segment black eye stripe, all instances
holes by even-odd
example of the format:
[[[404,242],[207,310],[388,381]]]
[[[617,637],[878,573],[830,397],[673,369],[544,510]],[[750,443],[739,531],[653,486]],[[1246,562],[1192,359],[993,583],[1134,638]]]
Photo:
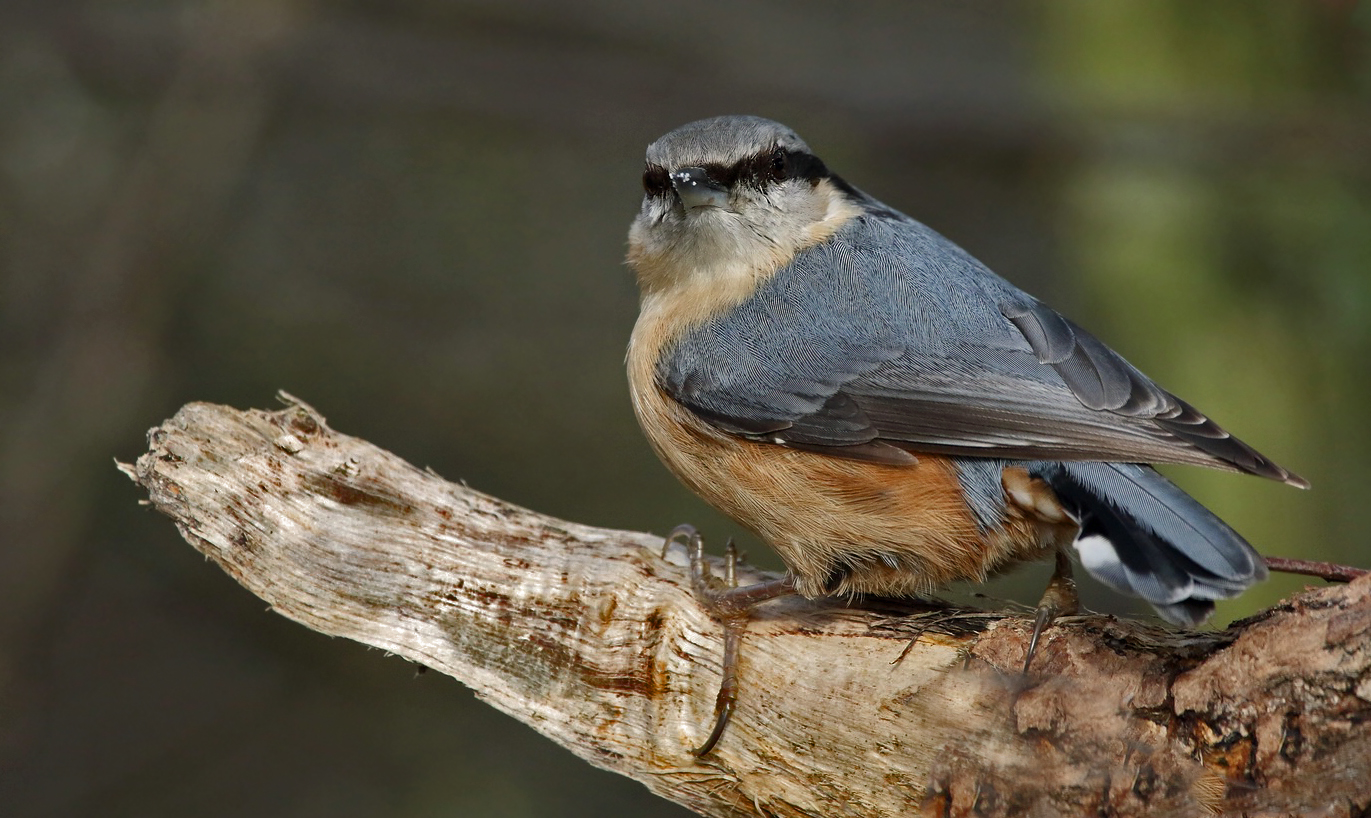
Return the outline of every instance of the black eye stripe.
[[[832,177],[823,162],[812,154],[776,146],[747,157],[733,164],[709,163],[700,164],[711,180],[722,187],[729,188],[744,180],[757,187],[762,188],[790,179],[803,179],[812,183]],[[660,165],[648,163],[645,168],[643,179],[644,190],[650,196],[666,195],[671,189],[668,171]]]
[[[780,182],[788,178],[788,168],[789,164],[787,152],[777,147],[765,152],[755,155],[751,160],[751,166],[752,176],[763,184]]]
[[[764,185],[770,182],[780,182],[789,179],[805,179],[810,182],[816,182],[820,179],[828,178],[828,171],[822,160],[810,153],[777,147],[762,152],[743,160],[739,165],[749,168],[749,176]]]
[[[778,147],[774,147],[744,159],[725,172],[729,180],[728,184],[745,177],[762,187],[789,179],[801,179],[813,182],[828,178],[830,174],[823,162],[812,154]]]
[[[787,177],[803,179],[813,182],[829,178],[831,175],[822,160],[812,154],[806,152],[786,151]]]

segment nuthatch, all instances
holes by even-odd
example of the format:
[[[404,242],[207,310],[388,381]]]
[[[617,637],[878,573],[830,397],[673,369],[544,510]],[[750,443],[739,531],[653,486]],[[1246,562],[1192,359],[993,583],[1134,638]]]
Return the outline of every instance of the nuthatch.
[[[689,488],[762,538],[781,555],[789,575],[763,589],[740,588],[714,595],[715,609],[726,617],[777,594],[915,596],[960,579],[978,581],[1022,562],[1056,556],[1058,571],[1040,612],[1032,643],[1053,615],[1075,606],[1065,554],[1071,548],[1088,572],[1116,591],[1144,598],[1169,622],[1194,626],[1213,612],[1215,599],[1233,597],[1268,574],[1262,558],[1240,535],[1146,463],[1185,463],[1259,475],[1304,488],[1307,482],[1268,459],[1168,392],[1076,324],[1003,279],[944,237],[833,175],[792,130],[763,118],[731,115],[694,122],[665,135],[647,148],[643,205],[630,230],[628,258],[641,288],[641,309],[627,353],[629,380],[637,418],[658,456]],[[721,691],[719,722],[703,753],[717,740],[732,704]]]

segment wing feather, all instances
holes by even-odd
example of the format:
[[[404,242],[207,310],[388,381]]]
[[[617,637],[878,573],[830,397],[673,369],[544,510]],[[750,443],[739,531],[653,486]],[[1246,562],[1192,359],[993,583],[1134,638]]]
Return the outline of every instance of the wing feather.
[[[885,212],[860,217],[826,243],[800,254],[736,308],[684,333],[658,364],[658,384],[677,401],[722,431],[756,440],[888,462],[895,448],[955,455],[1020,459],[1187,463],[1252,473],[1300,486],[1306,484],[1152,381],[1101,341],[1055,311],[1001,279],[955,245],[916,221]]]

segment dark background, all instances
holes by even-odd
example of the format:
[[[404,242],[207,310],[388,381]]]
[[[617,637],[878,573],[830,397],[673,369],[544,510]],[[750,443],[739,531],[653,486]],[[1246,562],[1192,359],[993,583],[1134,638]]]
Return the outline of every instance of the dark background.
[[[735,527],[701,506],[654,461],[631,416],[621,364],[637,294],[622,260],[645,145],[674,126],[708,115],[755,112],[789,123],[848,180],[940,229],[1000,272],[1077,318],[1159,380],[1315,484],[1308,494],[1251,478],[1184,468],[1170,472],[1268,553],[1366,563],[1371,322],[1371,10],[1363,3],[1283,0],[963,2],[424,2],[6,0],[0,7],[0,814],[7,816],[517,816],[682,815],[635,783],[597,771],[473,698],[459,683],[350,642],[327,639],[280,618],[191,550],[113,466],[142,452],[145,430],[193,399],[268,408],[281,387],[316,405],[335,426],[490,493],[579,522],[660,532],[689,519],[720,543]],[[1272,603],[1305,581],[1279,577],[1220,609],[1223,622]],[[1032,602],[1042,577],[1030,571],[992,592]],[[1093,608],[1140,613],[1131,603],[1087,589]]]

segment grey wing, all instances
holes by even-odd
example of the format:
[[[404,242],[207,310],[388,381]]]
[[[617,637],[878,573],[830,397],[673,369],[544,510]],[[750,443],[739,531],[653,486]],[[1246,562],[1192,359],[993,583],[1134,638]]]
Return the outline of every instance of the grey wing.
[[[898,359],[879,370],[837,387],[852,396],[883,437],[924,451],[1021,459],[1188,463],[1245,472],[1307,487],[1307,483],[1232,435],[1184,401],[1167,392],[1094,337],[1043,304],[1026,297],[998,305],[1003,315],[1021,332],[1029,348],[1024,351],[967,346],[958,358],[925,360]]]
[[[658,368],[661,386],[679,402],[723,431],[754,439],[898,463],[897,450],[1018,459],[1188,463],[1253,473],[1300,486],[1304,481],[1269,460],[1160,387],[1092,335],[990,272],[958,247],[917,222],[866,217],[825,244],[801,254],[735,310],[687,333]]]

